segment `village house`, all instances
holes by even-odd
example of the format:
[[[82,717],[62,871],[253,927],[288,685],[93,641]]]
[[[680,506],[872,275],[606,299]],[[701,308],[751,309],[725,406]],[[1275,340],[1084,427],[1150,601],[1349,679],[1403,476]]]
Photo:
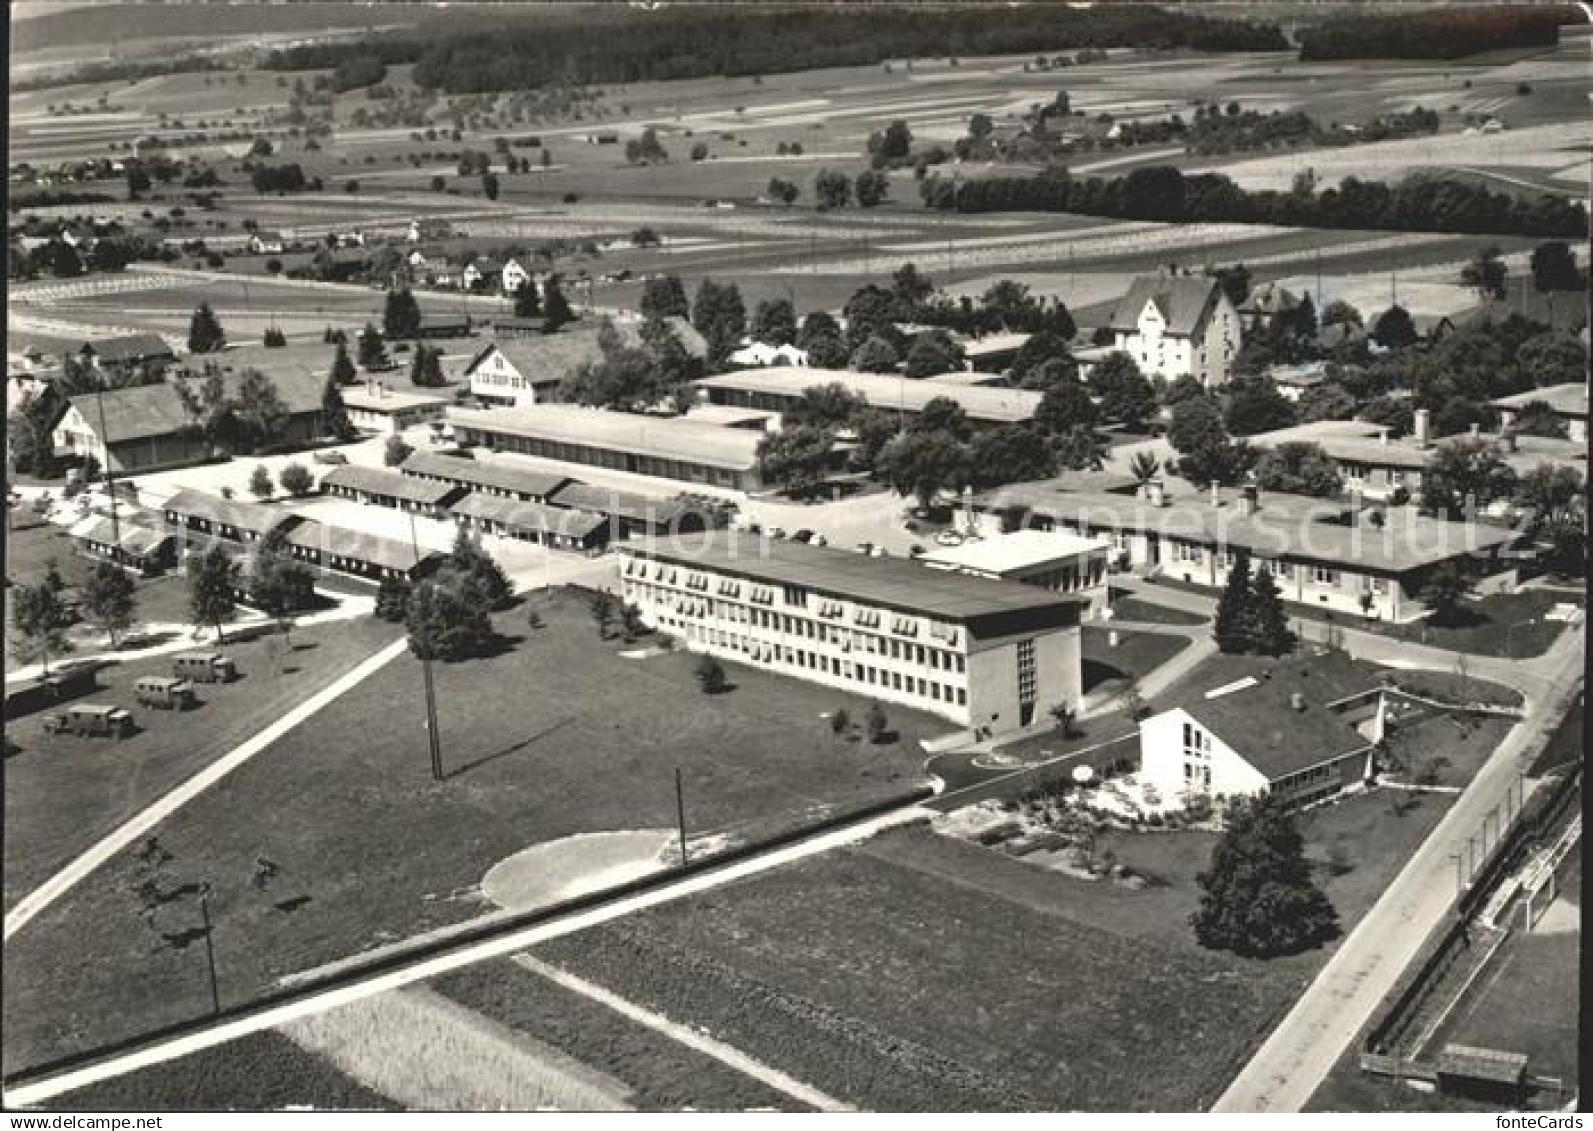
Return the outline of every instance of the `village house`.
[[[257,231],[248,238],[247,247],[251,254],[259,255],[272,254],[280,254],[285,251],[286,243],[281,233],[274,231]]]
[[[490,258],[475,258],[465,265],[460,277],[462,289],[476,291],[483,290],[501,283],[503,265]]]
[[[1580,444],[1586,444],[1588,439],[1588,384],[1579,382],[1544,387],[1497,399],[1491,402],[1499,411],[1503,430],[1513,429],[1521,410],[1534,403],[1541,402],[1547,406],[1555,418],[1565,426],[1568,440]]]
[[[407,236],[408,242],[417,243],[448,238],[456,234],[450,221],[442,218],[429,217],[413,219],[409,225]]]
[[[146,364],[170,364],[176,360],[175,350],[159,334],[143,333],[84,341],[77,351],[78,357],[87,365],[96,370],[124,370]]]
[[[1208,276],[1162,275],[1138,278],[1114,309],[1109,322],[1114,338],[1112,349],[1128,353],[1147,376],[1160,376],[1169,381],[1185,375],[1193,375],[1209,388],[1225,385],[1231,365],[1243,342],[1239,315],[1216,280]]]
[[[585,321],[566,326],[551,334],[538,333],[505,337],[499,335],[469,362],[464,371],[472,398],[479,404],[490,406],[521,406],[558,400],[560,384],[585,366],[605,360],[600,341],[604,325],[610,325],[620,344],[633,349],[643,345],[639,325],[634,323]],[[692,358],[706,357],[706,341],[682,318],[665,319],[674,337]]]
[[[533,283],[533,275],[515,259],[511,258],[503,267],[500,274],[502,291],[506,294],[513,295],[529,283]]]
[[[1299,309],[1302,300],[1295,293],[1275,282],[1266,282],[1253,287],[1238,308],[1243,331],[1247,335],[1263,333],[1272,328],[1280,318],[1287,318]]]
[[[802,367],[807,365],[807,353],[790,343],[776,346],[760,341],[748,341],[739,348],[728,355],[728,361],[734,365],[749,367],[783,366],[790,367]]]

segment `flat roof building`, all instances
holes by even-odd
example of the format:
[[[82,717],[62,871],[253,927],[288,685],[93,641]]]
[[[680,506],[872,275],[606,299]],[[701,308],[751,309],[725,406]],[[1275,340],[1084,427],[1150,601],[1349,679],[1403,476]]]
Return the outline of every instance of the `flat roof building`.
[[[782,412],[810,389],[837,383],[875,408],[917,414],[932,400],[946,397],[959,405],[975,425],[1017,424],[1032,419],[1042,397],[1040,392],[829,369],[779,366],[715,375],[695,382],[714,404]]]
[[[413,426],[441,420],[448,405],[455,402],[450,394],[431,394],[396,391],[381,388],[349,387],[340,391],[350,422],[360,431],[377,434],[395,434]]]
[[[685,640],[688,647],[798,678],[940,715],[984,734],[1030,726],[1057,705],[1077,709],[1081,699],[1080,602],[1036,587],[927,569],[909,561],[766,539],[736,540],[720,535],[690,546],[641,539],[620,547],[631,557],[620,570],[624,599],[637,603],[647,624]]]
[[[698,423],[682,418],[654,417],[574,406],[539,404],[528,407],[496,410],[448,409],[447,417],[461,443],[554,460],[743,491],[759,490],[757,448],[762,438],[759,433]]]
[[[1112,545],[1106,538],[1084,537],[1066,531],[1027,529],[969,540],[956,547],[933,547],[917,560],[926,567],[979,577],[1020,582],[1073,596],[1088,602],[1087,619],[1096,619],[1106,607],[1106,581]]]

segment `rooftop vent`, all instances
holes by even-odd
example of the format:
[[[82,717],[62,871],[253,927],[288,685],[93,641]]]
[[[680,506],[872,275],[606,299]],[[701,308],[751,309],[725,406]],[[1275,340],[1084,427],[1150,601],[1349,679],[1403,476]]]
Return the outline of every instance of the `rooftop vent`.
[[[1305,698],[1300,692],[1293,692],[1290,697],[1290,705],[1293,710],[1297,712],[1301,712],[1305,711],[1307,706]]]
[[[1250,675],[1207,691],[1204,695],[1205,700],[1213,700],[1257,685],[1258,680]]]

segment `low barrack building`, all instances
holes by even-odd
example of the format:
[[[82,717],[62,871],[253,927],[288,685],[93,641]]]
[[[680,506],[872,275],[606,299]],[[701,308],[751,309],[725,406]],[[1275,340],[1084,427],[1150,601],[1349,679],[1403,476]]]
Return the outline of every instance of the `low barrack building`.
[[[414,450],[398,468],[406,476],[462,486],[477,494],[486,494],[528,502],[546,502],[563,487],[574,482],[571,477],[513,464],[507,461],[463,457]]]
[[[694,547],[639,540],[621,547],[630,558],[620,569],[624,599],[637,604],[646,623],[685,642],[688,647],[781,674],[939,715],[981,732],[998,733],[1029,726],[1057,707],[1077,710],[1082,700],[1080,602],[1031,586],[930,570],[911,562],[789,542],[718,537]]]
[[[609,542],[611,527],[610,520],[601,514],[486,494],[470,493],[450,508],[462,525],[482,533],[536,543],[554,549],[593,553],[601,551]]]
[[[388,507],[433,518],[444,518],[448,508],[466,495],[466,488],[458,485],[413,477],[392,469],[345,465],[334,468],[323,477],[320,484],[322,491],[330,495],[352,499],[361,503]]]
[[[811,388],[838,384],[876,409],[917,415],[933,400],[944,398],[956,403],[976,427],[1031,421],[1043,395],[1039,392],[933,380],[917,380],[904,377],[808,367],[776,366],[715,375],[695,382],[713,404],[783,413]]]

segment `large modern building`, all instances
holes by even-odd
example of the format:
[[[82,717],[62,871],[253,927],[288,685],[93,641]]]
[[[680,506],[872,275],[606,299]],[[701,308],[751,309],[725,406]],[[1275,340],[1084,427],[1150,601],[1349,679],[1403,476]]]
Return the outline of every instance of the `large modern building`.
[[[1215,278],[1202,275],[1161,275],[1137,278],[1113,310],[1108,324],[1114,336],[1114,349],[1128,353],[1147,376],[1158,375],[1170,381],[1184,375],[1193,375],[1208,387],[1223,385],[1243,341],[1240,316]]]
[[[1088,476],[1013,485],[980,496],[975,504],[988,531],[1013,526],[1063,530],[1108,540],[1115,549],[1114,568],[1220,590],[1241,553],[1249,555],[1252,571],[1266,568],[1277,581],[1284,601],[1403,623],[1427,612],[1419,596],[1430,570],[1445,562],[1463,560],[1483,572],[1499,572],[1514,564],[1508,553],[1520,536],[1508,527],[1480,522],[1449,522],[1419,515],[1412,506],[1379,508],[1368,504],[1256,492],[1254,488],[1210,490],[1152,482],[1139,494],[1125,493],[1108,480],[1093,486]]]
[[[809,367],[776,366],[715,375],[696,382],[711,403],[781,413],[810,388],[838,384],[875,408],[906,414],[919,414],[932,399],[947,398],[958,404],[975,426],[1020,423],[1031,419],[1043,396],[1039,392]]]
[[[933,547],[918,559],[925,567],[974,576],[1034,585],[1086,601],[1086,619],[1097,619],[1107,606],[1107,577],[1112,545],[1107,539],[1082,537],[1065,531],[1027,529],[968,540],[956,547]]]
[[[624,598],[638,605],[647,624],[685,641],[689,648],[865,696],[930,712],[981,732],[1006,732],[1042,720],[1053,706],[1078,707],[1081,699],[1080,602],[1037,587],[931,570],[908,561],[781,541],[718,538],[694,547],[640,540],[621,547],[630,556],[620,571]]]
[[[755,432],[696,423],[686,419],[649,416],[566,405],[540,404],[522,408],[493,410],[449,409],[447,419],[462,444],[698,484],[744,491],[759,490],[757,450],[762,436]]]

